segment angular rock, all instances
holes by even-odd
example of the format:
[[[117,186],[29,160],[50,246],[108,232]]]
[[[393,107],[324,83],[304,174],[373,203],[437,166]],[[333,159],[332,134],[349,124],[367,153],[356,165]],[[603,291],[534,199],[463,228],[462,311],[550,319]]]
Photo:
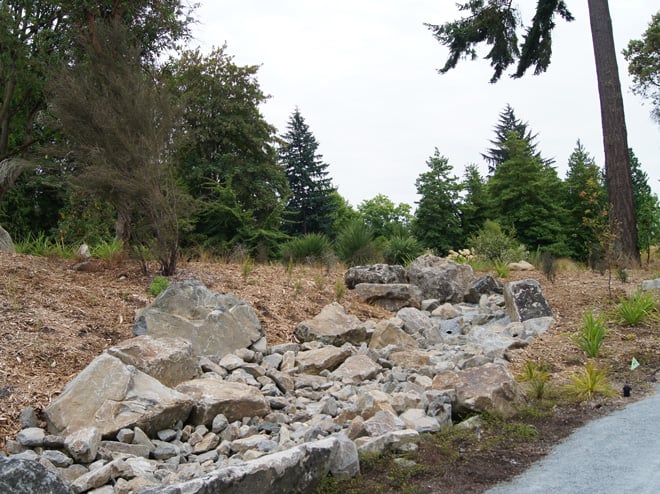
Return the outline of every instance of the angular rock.
[[[193,379],[201,374],[199,359],[193,355],[191,342],[182,338],[172,338],[168,337],[156,338],[149,335],[143,335],[125,341],[107,350],[108,354],[118,358],[127,365],[131,365],[158,380],[167,387],[174,387],[184,381]]]
[[[365,355],[356,355],[349,357],[336,369],[332,372],[331,377],[344,383],[349,383],[358,384],[364,381],[374,378],[380,371],[382,367],[367,356]]]
[[[299,352],[296,356],[296,362],[302,372],[310,374],[318,374],[324,370],[332,371],[344,362],[352,353],[346,348],[340,348],[333,346],[324,346],[318,349]]]
[[[389,451],[409,451],[415,447],[421,438],[420,434],[416,431],[411,429],[393,431],[373,438],[359,438],[356,442],[359,453],[383,454]]]
[[[403,328],[406,333],[413,335],[422,334],[429,330],[433,327],[433,323],[427,314],[417,308],[410,307],[401,309],[397,312],[397,316],[403,323]]]
[[[393,345],[401,349],[416,349],[419,345],[415,339],[400,328],[393,322],[390,319],[378,322],[369,342],[369,348],[376,349],[386,348],[389,345]]]
[[[441,303],[449,301],[456,303],[462,302],[465,294],[468,290],[474,278],[472,267],[467,264],[458,264],[452,261],[429,254],[426,254],[418,258],[407,267],[407,275],[410,283],[417,285],[422,291],[424,298],[436,299]]]
[[[95,427],[84,427],[73,432],[65,438],[64,445],[73,458],[80,463],[90,463],[95,460],[101,441],[101,435],[99,430]]]
[[[201,282],[194,280],[173,283],[162,292],[150,306],[140,311],[133,327],[134,334],[139,335],[147,334],[154,337],[179,337],[191,341],[194,355],[212,355],[223,356],[237,349],[248,347],[263,338],[264,333],[256,314],[250,305],[244,300],[232,294],[220,294],[207,289]]]
[[[392,352],[389,357],[390,361],[395,365],[407,369],[417,369],[429,365],[431,361],[429,353],[422,351],[409,351],[406,350],[402,351]]]
[[[493,293],[502,294],[503,290],[502,284],[489,275],[485,275],[478,278],[471,283],[465,296],[465,302],[474,304],[478,304],[482,295],[488,295]]]
[[[189,422],[195,425],[203,424],[210,428],[216,415],[223,414],[230,423],[245,417],[262,417],[271,411],[268,401],[258,389],[244,384],[228,382],[211,378],[207,379],[196,379],[179,384],[176,388],[177,392],[182,393],[194,399],[194,405],[190,414]]]
[[[186,419],[192,407],[192,399],[166,387],[157,380],[131,366],[126,365],[118,359],[104,353],[95,359],[72,381],[66,386],[61,394],[44,410],[49,432],[67,435],[86,427],[97,427],[102,436],[113,436],[122,428],[139,426],[149,434],[155,434],[158,430],[166,428],[177,421]]]
[[[33,494],[37,493],[60,494],[73,494],[73,490],[57,475],[39,463],[35,461],[20,459],[11,457],[7,458],[0,455],[0,492],[15,494]]]
[[[298,324],[294,331],[294,333],[299,340],[303,342],[312,341],[320,341],[322,344],[340,346],[346,342],[358,345],[367,340],[367,332],[365,324],[355,316],[346,313],[344,307],[336,302],[333,302],[322,309],[319,315],[310,320],[304,321]]]
[[[550,307],[542,292],[540,284],[537,280],[531,279],[526,279],[505,284],[504,291],[504,296],[506,307],[506,312],[512,321],[518,321],[523,322],[529,319],[544,317],[552,317],[552,312]]]
[[[363,283],[376,284],[403,284],[407,283],[405,269],[399,265],[376,264],[364,266],[356,266],[348,269],[344,276],[344,282],[349,289],[353,289],[359,284]]]
[[[414,285],[408,284],[387,284],[361,283],[355,286],[355,292],[361,301],[393,312],[405,307],[411,307],[420,308],[422,300],[422,293],[421,289]]]
[[[15,248],[11,237],[7,231],[0,225],[0,251],[8,252],[11,253],[15,253]]]

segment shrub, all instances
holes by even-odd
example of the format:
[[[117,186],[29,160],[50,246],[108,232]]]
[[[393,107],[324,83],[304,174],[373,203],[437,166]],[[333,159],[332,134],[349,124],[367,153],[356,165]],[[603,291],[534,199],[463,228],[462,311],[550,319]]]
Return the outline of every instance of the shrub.
[[[338,256],[343,261],[349,266],[354,266],[378,262],[382,260],[382,256],[380,247],[378,243],[374,238],[373,230],[358,219],[346,225],[338,234],[335,244],[335,249]]]
[[[288,264],[292,262],[297,263],[323,263],[329,256],[332,252],[332,246],[330,240],[324,234],[312,233],[288,241],[281,246],[281,258],[283,263]]]
[[[639,290],[628,298],[621,300],[616,309],[618,318],[621,323],[628,325],[636,325],[652,315],[658,303],[656,297],[650,292],[644,292]]]
[[[606,330],[605,319],[603,315],[594,316],[593,311],[588,311],[582,314],[583,323],[579,333],[572,338],[587,355],[589,357],[597,357],[601,346],[605,338]]]
[[[582,372],[571,377],[571,384],[565,386],[564,388],[569,394],[582,401],[592,399],[595,395],[599,394],[603,396],[614,396],[616,393],[607,380],[607,376],[605,371],[595,367],[592,362],[588,362]]]
[[[120,260],[124,253],[124,247],[122,242],[116,238],[111,239],[113,240],[101,240],[94,245],[91,249],[91,255],[96,258],[111,261]]]
[[[384,259],[386,263],[394,265],[407,265],[415,259],[420,256],[423,251],[423,247],[415,237],[408,235],[397,235],[388,239],[385,249],[384,255]]]
[[[169,282],[168,279],[162,276],[155,276],[152,281],[149,288],[149,293],[153,296],[157,296],[169,286]]]
[[[526,258],[527,254],[523,245],[518,242],[515,238],[515,232],[506,233],[499,224],[492,221],[488,220],[484,223],[484,227],[475,235],[469,238],[468,243],[476,255],[493,263],[497,262],[504,263],[519,261]]]

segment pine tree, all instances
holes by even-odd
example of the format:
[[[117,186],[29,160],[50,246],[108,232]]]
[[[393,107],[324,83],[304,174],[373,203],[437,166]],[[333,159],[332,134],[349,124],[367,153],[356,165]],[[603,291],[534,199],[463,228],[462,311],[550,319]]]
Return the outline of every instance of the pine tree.
[[[413,232],[415,236],[425,247],[433,249],[440,255],[444,255],[451,249],[463,248],[465,237],[462,230],[459,203],[459,192],[461,187],[458,178],[450,175],[452,168],[446,157],[442,156],[436,147],[433,155],[426,162],[430,170],[417,177],[416,183],[417,193],[422,197],[417,203],[417,208],[413,222]]]
[[[463,234],[467,238],[481,229],[486,221],[488,213],[486,182],[480,175],[478,168],[474,163],[466,167],[464,177],[461,186],[465,194],[461,208],[462,212],[462,224]]]
[[[647,264],[650,260],[650,246],[655,244],[660,238],[660,205],[657,195],[653,193],[651,188],[648,183],[648,175],[642,169],[641,164],[631,148],[629,150],[631,165],[634,200],[636,213],[638,234],[638,246],[640,250],[646,251],[647,257]]]
[[[332,226],[334,209],[336,202],[333,197],[335,190],[328,175],[328,165],[322,161],[322,155],[316,153],[319,145],[297,107],[289,120],[286,133],[281,136],[282,144],[279,150],[279,156],[289,182],[291,194],[287,204],[288,222],[285,226],[285,230],[292,235],[303,235],[309,233],[322,233],[329,234]]]
[[[508,103],[504,110],[500,113],[498,124],[493,128],[497,137],[489,142],[495,147],[488,149],[487,153],[482,153],[482,157],[487,161],[489,174],[493,174],[498,165],[509,159],[508,153],[503,144],[507,140],[509,132],[515,132],[519,138],[528,142],[533,156],[539,159],[545,164],[549,166],[554,163],[554,159],[543,159],[537,149],[536,140],[539,134],[533,134],[528,128],[528,123],[522,121],[515,116],[514,110]]]

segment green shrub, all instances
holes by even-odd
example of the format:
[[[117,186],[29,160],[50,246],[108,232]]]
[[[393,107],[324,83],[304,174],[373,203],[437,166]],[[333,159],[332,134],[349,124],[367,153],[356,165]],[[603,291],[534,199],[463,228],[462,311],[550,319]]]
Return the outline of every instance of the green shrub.
[[[593,311],[587,311],[582,314],[583,324],[578,334],[572,338],[587,355],[589,357],[597,357],[601,346],[604,340],[606,333],[605,317],[601,314],[595,317]]]
[[[506,233],[499,224],[493,221],[488,220],[484,223],[484,227],[475,235],[469,238],[468,243],[476,255],[481,258],[493,263],[497,262],[504,263],[519,261],[526,258],[527,254],[523,245],[518,242],[515,238],[515,232]]]
[[[510,268],[507,262],[499,261],[495,261],[493,267],[498,277],[503,279],[508,277],[510,273]]]
[[[96,258],[111,261],[119,259],[123,254],[123,243],[114,237],[112,240],[101,240],[94,245],[91,249],[91,255]]]
[[[71,246],[67,245],[62,241],[58,241],[51,238],[41,232],[37,235],[30,233],[24,238],[13,244],[17,253],[28,254],[36,256],[45,257],[72,258],[75,254],[74,250]]]
[[[571,395],[577,399],[582,401],[591,399],[598,394],[604,396],[614,396],[616,393],[607,380],[607,376],[605,371],[595,367],[592,362],[588,362],[582,372],[571,377],[571,383],[563,388]]]
[[[357,220],[349,223],[339,232],[335,244],[335,249],[338,256],[343,261],[349,266],[354,266],[372,263],[376,263],[382,260],[381,250],[379,244],[374,238],[374,234],[372,229],[361,221]]]
[[[288,241],[281,246],[281,258],[283,263],[288,264],[292,262],[297,263],[307,263],[311,264],[324,263],[332,253],[332,246],[330,240],[324,234],[312,233]]]
[[[628,325],[636,325],[651,316],[656,308],[658,301],[652,292],[644,292],[639,290],[628,298],[621,300],[616,309],[617,316],[621,323]]]
[[[388,239],[385,247],[384,258],[386,263],[394,265],[407,265],[422,254],[423,248],[417,239],[409,235],[397,235]]]
[[[149,293],[153,296],[157,296],[169,286],[169,282],[168,279],[162,276],[155,276],[152,281],[149,288]]]

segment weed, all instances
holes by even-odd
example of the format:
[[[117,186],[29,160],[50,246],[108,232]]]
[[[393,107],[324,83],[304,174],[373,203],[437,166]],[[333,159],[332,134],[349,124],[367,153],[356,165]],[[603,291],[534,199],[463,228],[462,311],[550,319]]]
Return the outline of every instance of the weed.
[[[249,275],[253,272],[255,268],[255,264],[251,257],[249,256],[248,256],[244,258],[242,265],[242,277],[244,282],[247,282]]]
[[[636,325],[651,316],[657,305],[658,301],[651,292],[643,292],[639,290],[628,298],[621,300],[616,309],[618,319],[622,324],[631,325]]]
[[[587,311],[582,314],[583,324],[579,333],[571,338],[589,357],[597,357],[606,334],[605,317],[601,314],[595,317],[593,311]]]
[[[607,376],[605,371],[595,367],[592,362],[588,362],[582,372],[571,377],[571,384],[564,386],[565,391],[580,401],[589,400],[598,394],[604,396],[615,396],[616,393],[607,380]]]
[[[168,279],[162,276],[156,276],[152,281],[149,288],[149,293],[153,296],[157,296],[169,286],[169,282]]]
[[[529,397],[539,400],[544,398],[547,390],[547,385],[550,379],[550,375],[547,364],[530,361],[527,361],[521,373],[519,374],[518,379],[526,384],[528,397]]]
[[[338,279],[335,284],[334,292],[335,296],[335,301],[340,302],[344,296],[346,288],[344,282],[340,279]]]
[[[294,285],[294,297],[296,298],[302,293],[303,287],[301,280],[297,280]]]
[[[325,287],[326,281],[324,277],[324,276],[319,273],[315,273],[314,276],[314,282],[316,287],[319,291],[323,291]]]

